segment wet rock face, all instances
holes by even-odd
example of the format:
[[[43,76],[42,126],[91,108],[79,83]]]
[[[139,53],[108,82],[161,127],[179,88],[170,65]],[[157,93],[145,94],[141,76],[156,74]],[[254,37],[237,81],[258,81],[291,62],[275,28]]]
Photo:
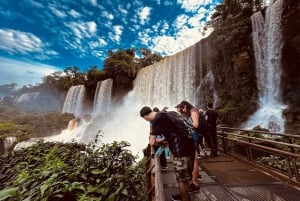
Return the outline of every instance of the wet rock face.
[[[240,126],[241,123],[247,120],[250,115],[255,112],[257,105],[257,94],[255,70],[255,61],[253,49],[252,38],[251,19],[247,16],[236,19],[236,21],[229,23],[215,31],[210,38],[211,41],[215,41],[214,57],[211,64],[213,73],[215,80],[215,87],[219,99],[216,106],[220,115],[220,123],[225,124],[228,126]]]
[[[245,51],[238,54],[237,59],[236,57],[233,61],[233,67],[235,72],[238,73],[249,72],[251,66],[251,62],[250,57],[247,51]]]
[[[283,48],[282,69],[282,95],[284,103],[288,105],[288,107],[284,113],[286,120],[286,126],[287,130],[300,130],[300,121],[299,117],[300,103],[300,58],[300,5],[298,1],[287,0],[285,1],[282,21],[283,36],[284,42]]]
[[[215,42],[214,49],[214,57],[211,61],[212,72],[215,79],[215,87],[219,98],[217,106],[220,116],[221,122],[229,126],[238,126],[250,116],[256,110],[258,105],[257,94],[255,61],[252,38],[252,29],[250,17],[245,16],[218,28],[208,39],[211,43]],[[298,1],[290,0],[284,2],[284,9],[282,17],[282,27],[284,44],[282,58],[282,90],[283,102],[289,106],[284,112],[286,119],[286,129],[300,130],[300,121],[298,108],[300,109],[300,34],[300,5]]]

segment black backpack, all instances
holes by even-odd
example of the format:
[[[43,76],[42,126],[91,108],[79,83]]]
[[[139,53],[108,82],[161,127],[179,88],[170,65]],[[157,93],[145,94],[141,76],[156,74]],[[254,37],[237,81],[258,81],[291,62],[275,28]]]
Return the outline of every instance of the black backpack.
[[[188,133],[186,137],[190,139],[193,139],[193,135],[194,129],[192,125],[187,121],[187,119],[178,113],[174,111],[167,111],[169,112],[165,112],[167,116],[177,127],[183,124],[184,124],[187,129],[188,129]]]

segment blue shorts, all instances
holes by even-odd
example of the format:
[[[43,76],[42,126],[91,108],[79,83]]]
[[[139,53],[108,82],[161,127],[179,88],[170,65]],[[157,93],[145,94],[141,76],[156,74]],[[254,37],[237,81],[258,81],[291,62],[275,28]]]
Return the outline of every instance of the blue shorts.
[[[195,144],[199,144],[200,138],[200,136],[198,132],[194,129],[193,134],[193,140]]]

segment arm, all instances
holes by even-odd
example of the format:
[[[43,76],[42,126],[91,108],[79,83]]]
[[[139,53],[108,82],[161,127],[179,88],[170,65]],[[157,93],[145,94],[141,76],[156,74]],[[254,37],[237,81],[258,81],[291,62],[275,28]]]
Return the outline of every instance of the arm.
[[[191,113],[192,123],[192,124],[194,128],[198,128],[199,124],[199,117],[198,112],[194,111]]]
[[[152,146],[154,146],[156,142],[156,135],[150,135],[149,140],[149,144]]]

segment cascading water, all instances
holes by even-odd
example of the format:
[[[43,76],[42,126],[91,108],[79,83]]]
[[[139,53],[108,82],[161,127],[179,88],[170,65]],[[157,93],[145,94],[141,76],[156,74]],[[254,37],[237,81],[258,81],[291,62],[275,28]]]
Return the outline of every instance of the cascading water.
[[[17,138],[15,137],[6,137],[4,141],[4,153],[6,153],[9,148],[13,145]]]
[[[111,102],[111,97],[113,81],[112,79],[108,79],[97,83],[97,86],[94,101],[94,108],[93,110],[94,116],[100,115],[104,115],[110,112]]]
[[[134,86],[134,95],[137,101],[141,104],[160,107],[166,106],[170,107],[174,106],[184,99],[189,101],[193,103],[195,99],[195,76],[196,70],[195,55],[195,45],[194,45],[175,55],[167,58],[153,65],[140,70],[135,81]]]
[[[246,128],[252,128],[258,125],[261,127],[269,129],[272,132],[284,132],[284,120],[282,117],[282,111],[286,106],[281,103],[280,79],[281,71],[281,54],[283,42],[282,43],[281,28],[281,16],[283,8],[283,0],[279,0],[267,7],[265,21],[260,11],[251,16],[253,32],[253,41],[256,63],[256,67],[257,83],[259,99],[259,110],[252,116],[251,116],[246,124]]]
[[[78,86],[73,86],[69,89],[67,94],[66,99],[63,106],[62,113],[71,113],[75,115],[76,117],[80,117],[83,113],[83,105],[85,93],[85,89],[84,85],[76,85]]]

